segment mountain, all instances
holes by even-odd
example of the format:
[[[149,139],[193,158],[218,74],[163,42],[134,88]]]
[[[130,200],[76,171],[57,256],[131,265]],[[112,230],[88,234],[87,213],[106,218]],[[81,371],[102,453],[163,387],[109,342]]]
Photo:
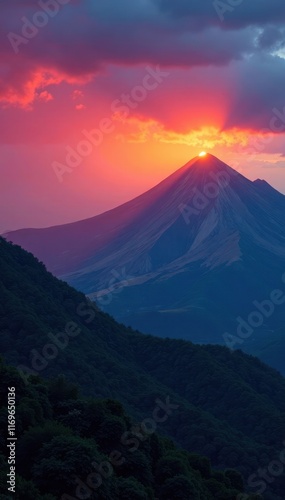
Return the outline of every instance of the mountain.
[[[119,207],[90,219],[71,224],[38,230],[28,229],[8,233],[5,237],[30,251],[46,264],[48,269],[95,300],[119,321],[145,332],[163,337],[181,338],[201,343],[218,343],[259,355],[263,360],[285,373],[283,358],[285,342],[283,333],[278,333],[285,319],[284,297],[285,247],[285,197],[263,181],[252,182],[213,156],[209,155],[195,158],[151,190]],[[267,347],[272,350],[267,359]]]
[[[253,494],[262,493],[267,500],[282,500],[285,484],[283,476],[278,477],[271,473],[271,464],[283,455],[285,425],[285,380],[280,374],[257,359],[240,351],[232,352],[221,346],[200,346],[181,340],[162,339],[138,333],[118,323],[100,310],[81,293],[51,275],[30,253],[0,238],[0,351],[8,363],[16,367],[22,381],[19,390],[19,437],[21,433],[20,422],[43,426],[44,420],[53,418],[53,412],[45,398],[46,390],[39,385],[40,397],[29,403],[32,397],[22,388],[40,384],[38,376],[49,378],[63,374],[73,383],[79,384],[85,396],[119,400],[137,424],[132,429],[130,439],[139,439],[142,424],[151,426],[156,418],[156,431],[173,439],[177,445],[190,452],[209,457],[215,469],[235,468],[243,475],[246,490]],[[44,478],[43,470],[55,471],[61,459],[61,442],[55,442],[52,446],[46,445],[40,454],[34,454],[42,461],[33,465],[32,474],[40,485]],[[69,403],[58,410],[63,424],[82,427],[83,438],[86,425],[83,403],[71,407]],[[210,482],[214,498],[237,499],[223,492],[218,496],[220,489],[215,480]],[[101,439],[122,426],[113,424],[102,428]],[[31,433],[32,443],[46,433],[38,430]],[[58,403],[62,398],[60,384],[54,383]],[[94,435],[97,439],[97,415],[88,413],[94,420]],[[2,411],[0,421],[6,425],[8,417]],[[260,479],[264,467],[270,480]],[[49,440],[55,435],[49,430],[47,434]],[[80,444],[75,439],[72,449]],[[6,378],[2,376],[2,383],[6,386]],[[209,498],[201,493],[201,500]],[[70,460],[74,457],[70,450]]]

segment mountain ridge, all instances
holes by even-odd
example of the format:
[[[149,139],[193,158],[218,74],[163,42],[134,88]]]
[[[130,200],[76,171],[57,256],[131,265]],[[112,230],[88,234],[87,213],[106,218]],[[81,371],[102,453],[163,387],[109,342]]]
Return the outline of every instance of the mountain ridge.
[[[114,231],[116,226],[123,227],[126,220],[127,224],[130,220],[129,208],[131,208],[133,217],[139,215],[139,210],[145,208],[141,206],[141,202],[147,198],[147,203],[153,202],[152,197],[152,193],[160,195],[168,188],[170,184],[177,182],[183,174],[192,174],[194,169],[198,167],[200,174],[202,171],[200,167],[206,166],[209,158],[214,159],[214,166],[217,166],[216,157],[209,154],[207,158],[203,158],[195,157],[152,188],[119,206],[92,217],[78,221],[66,224],[53,226],[41,229],[36,229],[30,228],[7,232],[3,236],[15,243],[20,244],[39,258],[44,261],[50,271],[58,273],[62,272],[58,267],[54,267],[53,260],[49,260],[49,255],[54,252],[67,252],[69,244],[76,245],[78,239],[85,232],[90,230],[89,225],[97,221],[105,227],[105,238],[102,243],[102,245],[106,244],[106,240],[110,236],[109,231]],[[52,252],[49,250],[45,251],[48,246],[48,242],[49,238],[59,239],[61,231],[65,232],[63,233],[59,248],[55,245]],[[227,172],[233,175],[241,175],[218,160],[220,164],[227,168]],[[111,219],[109,223],[107,219],[115,215],[115,220]],[[69,234],[74,229],[75,233],[71,235],[71,240]],[[215,169],[212,164],[212,174]],[[91,228],[96,231],[97,227]],[[39,246],[37,249],[37,242]]]
[[[224,332],[235,334],[237,317],[248,317],[256,300],[263,300],[280,285],[285,266],[285,196],[261,182],[252,182],[211,154],[193,159],[150,190],[125,204],[88,220],[48,229],[21,231],[6,234],[7,238],[31,251],[55,274],[86,294],[121,322],[148,333],[191,340],[203,343],[224,343]],[[271,318],[264,318],[262,328],[256,329],[249,340],[243,340],[240,347],[254,354],[262,352],[262,358],[267,362],[265,346],[271,344],[271,331],[278,329],[285,319],[285,312],[280,307]],[[283,334],[276,342],[276,358],[273,366],[284,372],[277,345],[284,340]]]
[[[140,334],[117,323],[109,316],[103,313],[82,294],[51,275],[32,255],[0,238],[0,290],[2,299],[0,306],[0,349],[7,362],[17,367],[25,382],[29,370],[23,373],[24,366],[47,378],[64,373],[72,383],[79,383],[85,395],[120,400],[130,415],[140,422],[151,415],[157,398],[180,406],[159,429],[184,448],[212,459],[214,467],[235,467],[242,473],[246,483],[249,476],[262,467],[267,467],[280,452],[284,438],[285,382],[282,376],[256,359],[239,351],[232,353],[223,346],[198,346],[182,340],[161,339]],[[268,485],[268,500],[281,500],[284,489],[283,478]],[[81,331],[75,336],[75,327]]]

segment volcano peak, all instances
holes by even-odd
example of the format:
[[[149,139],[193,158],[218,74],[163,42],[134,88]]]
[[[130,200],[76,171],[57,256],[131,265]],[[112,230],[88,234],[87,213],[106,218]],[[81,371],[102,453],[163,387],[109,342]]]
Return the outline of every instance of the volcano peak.
[[[190,168],[192,172],[196,171],[197,174],[199,174],[199,171],[204,172],[208,172],[209,173],[213,172],[222,171],[220,170],[226,171],[230,174],[237,174],[236,170],[235,170],[221,160],[217,157],[209,153],[203,152],[203,156],[202,153],[190,160],[185,166],[187,170]]]
[[[118,207],[86,220],[40,230],[25,229],[7,234],[8,239],[22,246],[33,253],[48,266],[48,269],[78,286],[86,292],[93,292],[100,280],[104,280],[107,260],[111,271],[118,266],[118,259],[134,273],[141,277],[146,262],[150,259],[153,273],[164,273],[164,264],[167,268],[166,272],[181,273],[185,266],[198,262],[210,268],[235,262],[241,258],[240,239],[253,240],[253,245],[262,245],[268,252],[285,255],[281,246],[279,233],[283,232],[283,217],[284,197],[269,187],[265,189],[263,184],[252,182],[212,154],[206,152],[206,156],[197,156],[148,191]],[[267,220],[269,211],[273,214],[267,224],[272,234],[271,239],[259,221]],[[274,217],[282,225],[276,232],[270,221]],[[90,278],[96,273],[97,283]]]
[[[205,152],[201,152],[199,155],[194,158],[194,160],[201,162],[201,164],[207,163],[211,163],[218,162],[224,164],[219,158],[215,156],[210,153]]]

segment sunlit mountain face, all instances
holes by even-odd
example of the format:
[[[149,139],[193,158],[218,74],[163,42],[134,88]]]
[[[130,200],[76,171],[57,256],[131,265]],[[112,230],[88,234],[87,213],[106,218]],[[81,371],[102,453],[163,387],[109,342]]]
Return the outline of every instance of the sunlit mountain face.
[[[101,215],[72,224],[39,230],[27,229],[8,234],[7,238],[29,250],[47,265],[48,269],[88,295],[119,320],[148,333],[206,343],[225,343],[232,348],[241,348],[258,354],[279,369],[283,367],[280,351],[264,350],[266,343],[278,345],[283,334],[277,334],[276,329],[282,326],[284,312],[282,307],[274,306],[274,315],[265,310],[263,320],[253,319],[254,328],[248,325],[247,317],[256,310],[262,314],[256,305],[268,298],[271,292],[282,287],[285,262],[285,197],[264,181],[251,181],[212,155],[208,153],[196,157],[152,189],[131,201]],[[242,329],[243,338],[236,334],[238,328]]]

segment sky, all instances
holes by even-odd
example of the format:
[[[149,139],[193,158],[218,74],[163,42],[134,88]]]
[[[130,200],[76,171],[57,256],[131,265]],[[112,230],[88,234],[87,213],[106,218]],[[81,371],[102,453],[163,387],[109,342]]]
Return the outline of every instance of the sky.
[[[24,227],[44,227],[87,218],[116,206],[147,190],[204,150],[214,154],[252,180],[261,177],[285,194],[285,8],[283,0],[14,0],[0,5],[0,233]]]

